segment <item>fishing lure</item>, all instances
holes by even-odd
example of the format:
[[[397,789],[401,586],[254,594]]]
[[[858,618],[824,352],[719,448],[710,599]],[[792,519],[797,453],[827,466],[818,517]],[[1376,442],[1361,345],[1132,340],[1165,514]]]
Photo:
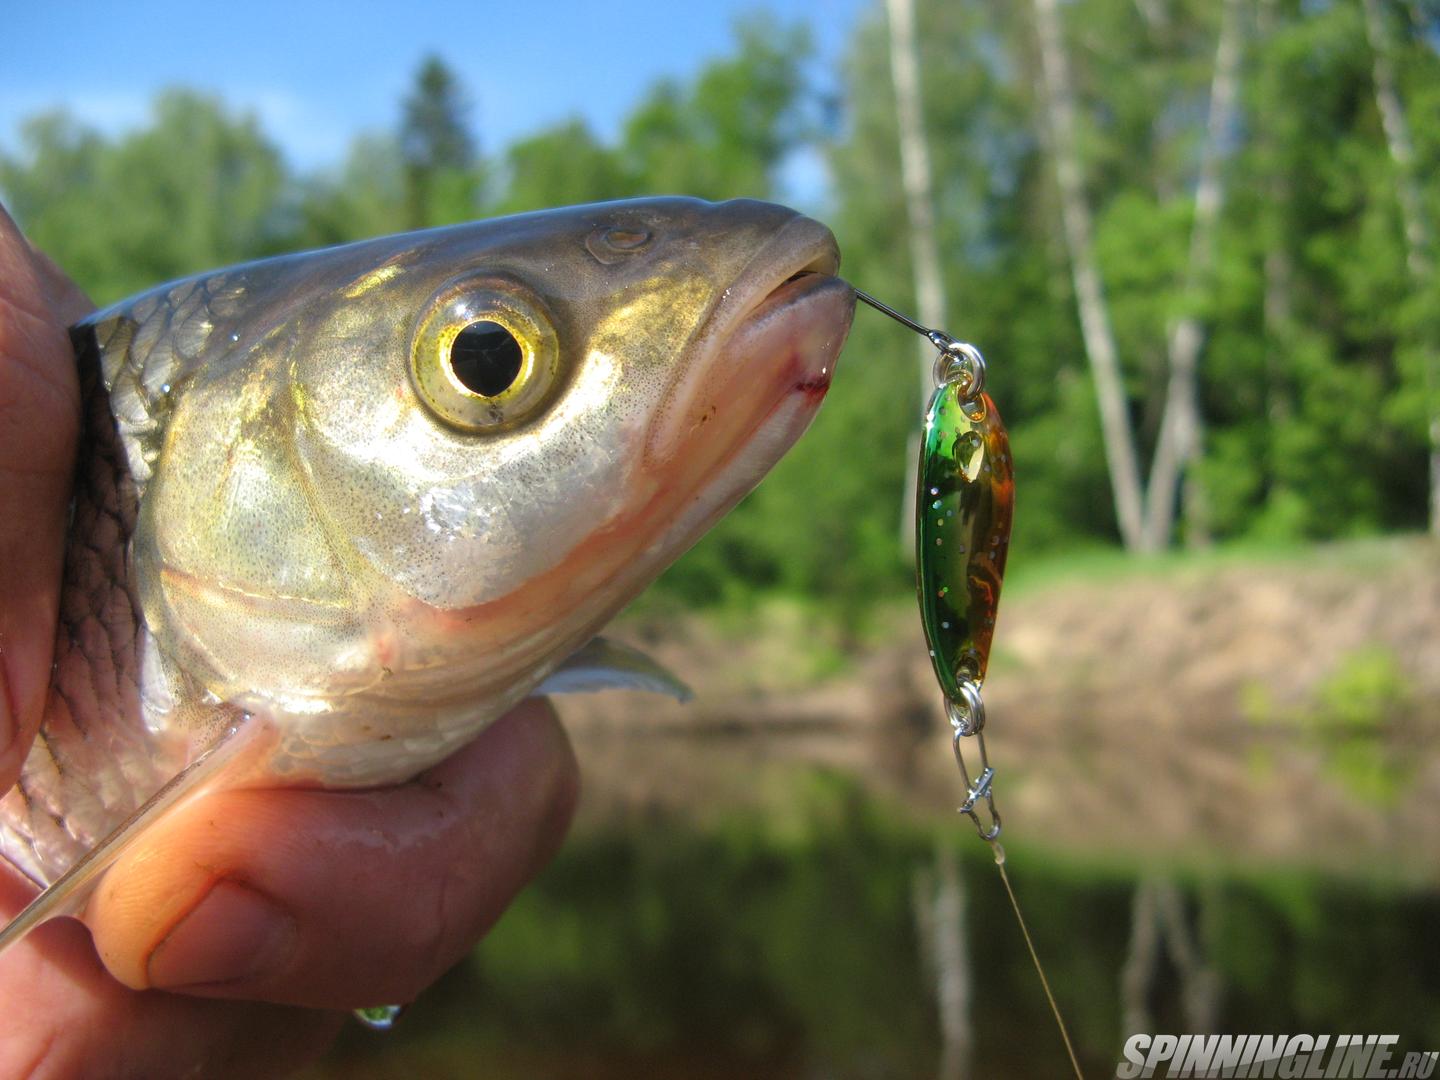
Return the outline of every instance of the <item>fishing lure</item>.
[[[984,741],[985,709],[981,691],[988,665],[1013,519],[1014,483],[1008,436],[995,404],[985,389],[986,363],[978,349],[939,330],[927,328],[857,288],[856,298],[928,338],[938,351],[933,370],[935,387],[926,410],[917,474],[915,542],[917,591],[923,629],[952,730],[952,746],[967,792],[959,811],[970,817],[982,839],[994,842],[1003,824],[995,804],[994,776]],[[962,750],[962,741],[975,738],[981,770],[973,780]],[[988,823],[981,819],[979,808],[982,799],[988,812]]]
[[[1076,1076],[1084,1078],[1067,1029],[1006,872],[1006,855],[998,840],[1003,824],[995,803],[995,771],[989,762],[984,733],[986,714],[982,691],[990,656],[1013,519],[1014,476],[1008,436],[995,403],[985,390],[986,365],[980,350],[940,330],[928,328],[857,288],[856,298],[928,339],[938,351],[932,371],[935,388],[927,405],[919,453],[915,509],[916,577],[920,614],[929,653],[951,727],[954,756],[965,787],[965,799],[957,810],[971,819],[981,839],[989,845]],[[972,738],[978,752],[979,772],[972,777],[961,745]],[[989,821],[980,815],[982,802]]]

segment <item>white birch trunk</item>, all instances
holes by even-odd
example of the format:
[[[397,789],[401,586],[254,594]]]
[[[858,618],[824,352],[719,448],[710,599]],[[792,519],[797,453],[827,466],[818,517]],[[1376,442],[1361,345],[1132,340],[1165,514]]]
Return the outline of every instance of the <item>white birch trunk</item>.
[[[966,898],[957,858],[952,848],[942,842],[937,845],[933,872],[918,870],[914,880],[914,907],[924,959],[935,980],[934,985],[942,1037],[942,1055],[937,1072],[938,1080],[961,1080],[970,1073],[974,1038],[971,1017],[971,980],[966,925]]]
[[[1215,234],[1224,196],[1222,170],[1225,136],[1235,126],[1241,49],[1241,0],[1224,0],[1209,105],[1206,136],[1202,151],[1196,190],[1194,215],[1182,296],[1187,311],[1171,326],[1168,342],[1169,379],[1165,406],[1146,496],[1145,549],[1158,551],[1168,545],[1176,514],[1176,498],[1182,478],[1200,454],[1203,436],[1203,420],[1199,406],[1199,362],[1205,335],[1203,323],[1193,309],[1199,297],[1209,288],[1213,271]],[[1194,510],[1195,520],[1188,521],[1193,540],[1204,539],[1203,498],[1198,490],[1186,506]],[[1186,483],[1195,486],[1193,476]]]
[[[1132,903],[1132,923],[1126,958],[1120,973],[1121,1009],[1121,1041],[1136,1033],[1150,1033],[1156,1030],[1149,1003],[1159,959],[1160,934],[1156,883],[1147,879],[1137,882]]]
[[[1152,33],[1163,31],[1168,28],[1169,21],[1168,12],[1163,0],[1136,0],[1136,7]]]
[[[896,104],[902,183],[906,198],[908,237],[916,296],[918,321],[930,328],[945,328],[946,320],[943,277],[936,232],[932,169],[925,135],[914,19],[913,0],[887,0],[891,67]],[[922,409],[927,403],[934,386],[930,375],[935,349],[923,338],[919,338],[918,350]]]
[[[896,105],[902,184],[906,197],[907,229],[919,322],[931,328],[945,328],[946,318],[942,269],[937,241],[931,165],[925,136],[913,0],[887,0],[891,69]],[[919,435],[917,430],[908,441],[907,479],[901,505],[899,534],[902,551],[907,558],[914,559],[915,500],[916,474],[918,469]],[[919,383],[919,415],[923,415],[933,388],[931,372],[935,349],[925,338],[916,336]]]
[[[1271,164],[1267,181],[1270,212],[1283,224],[1272,229],[1263,267],[1264,284],[1263,319],[1265,339],[1264,362],[1264,413],[1272,425],[1279,425],[1290,417],[1291,405],[1283,377],[1294,334],[1294,314],[1293,291],[1294,268],[1285,225],[1288,221],[1291,198],[1290,180],[1286,171]],[[1279,20],[1278,0],[1262,0],[1258,14],[1260,38],[1269,41]],[[1266,156],[1273,164],[1278,140],[1274,122],[1261,118],[1261,145],[1268,151]]]
[[[1369,43],[1372,51],[1374,91],[1396,177],[1396,186],[1406,244],[1407,266],[1417,289],[1429,283],[1433,268],[1429,252],[1429,229],[1419,188],[1414,175],[1414,153],[1392,63],[1391,42],[1380,0],[1362,0]],[[1424,341],[1423,373],[1429,436],[1429,525],[1431,534],[1440,538],[1440,371],[1436,356],[1436,342]]]
[[[1085,195],[1075,130],[1076,114],[1069,70],[1063,46],[1056,0],[1033,0],[1042,69],[1046,117],[1061,200],[1062,217],[1085,347],[1095,382],[1108,468],[1119,528],[1125,546],[1131,550],[1144,550],[1143,506],[1137,451],[1120,372],[1118,351],[1093,250],[1091,218]]]
[[[1203,945],[1203,925],[1192,934],[1185,912],[1183,897],[1173,880],[1166,878],[1156,888],[1157,915],[1166,950],[1179,975],[1181,1008],[1187,1030],[1206,1033],[1215,1031],[1218,1022],[1221,986],[1219,975],[1210,963]],[[1206,894],[1202,892],[1200,901],[1202,912]]]

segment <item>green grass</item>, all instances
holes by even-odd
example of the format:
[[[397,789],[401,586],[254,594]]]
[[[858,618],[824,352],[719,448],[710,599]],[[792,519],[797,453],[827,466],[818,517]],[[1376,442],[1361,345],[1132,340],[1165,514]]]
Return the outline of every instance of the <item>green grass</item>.
[[[908,575],[899,574],[892,585],[847,603],[780,590],[764,591],[739,585],[699,608],[680,601],[672,594],[651,590],[626,611],[626,621],[661,622],[671,618],[698,616],[721,638],[736,641],[762,638],[784,648],[783,666],[803,682],[841,675],[850,668],[851,658],[887,641],[902,613],[914,608],[914,587]],[[1014,553],[1009,561],[1002,603],[1077,584],[1111,584],[1139,578],[1186,578],[1249,567],[1342,572],[1357,580],[1415,558],[1440,557],[1440,546],[1419,533],[1381,536],[1316,543],[1246,540],[1218,544],[1202,550],[1177,549],[1140,557],[1113,546],[1088,545],[1033,554]],[[1003,632],[996,646],[1003,652]]]
[[[1112,582],[1140,576],[1171,577],[1206,573],[1243,566],[1343,569],[1350,572],[1385,569],[1428,549],[1439,551],[1425,536],[1406,534],[1317,543],[1247,540],[1222,543],[1200,550],[1175,549],[1152,555],[1135,555],[1116,547],[1089,546],[1028,556],[1013,557],[1007,567],[1006,596],[1011,597],[1078,582]]]

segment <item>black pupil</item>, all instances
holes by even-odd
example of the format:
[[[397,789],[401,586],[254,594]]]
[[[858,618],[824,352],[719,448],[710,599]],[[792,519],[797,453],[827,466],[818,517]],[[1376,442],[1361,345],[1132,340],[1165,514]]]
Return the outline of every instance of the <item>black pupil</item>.
[[[455,376],[466,388],[479,395],[493,397],[502,393],[513,384],[522,367],[523,355],[519,343],[508,329],[492,321],[478,321],[465,326],[455,338],[451,347],[450,362]]]

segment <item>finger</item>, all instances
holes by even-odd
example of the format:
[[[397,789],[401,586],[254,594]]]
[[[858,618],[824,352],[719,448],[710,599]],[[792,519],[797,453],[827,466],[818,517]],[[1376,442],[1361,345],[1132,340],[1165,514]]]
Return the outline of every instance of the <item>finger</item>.
[[[0,204],[0,264],[6,272],[0,279],[0,312],[8,323],[6,340],[20,345],[8,359],[56,396],[70,404],[78,416],[78,385],[64,315],[79,307],[85,294],[48,258],[31,246],[5,208]],[[52,306],[52,300],[63,308],[63,313]]]
[[[271,1076],[286,1073],[322,1053],[344,1020],[340,1014],[282,1006],[207,1000],[157,992],[136,993],[115,982],[100,963],[87,931],[72,919],[48,922],[4,954],[0,972],[0,1076],[47,1078],[94,1076],[135,1078]]]
[[[452,758],[406,785],[380,791],[238,790],[208,795],[153,829],[140,848],[109,872],[87,909],[86,917],[108,969],[125,985],[325,1007],[408,1002],[463,956],[558,847],[573,811],[578,774],[567,738],[548,702],[531,701],[512,711]]]
[[[0,207],[0,790],[14,783],[41,716],[48,685],[59,593],[65,516],[79,426],[79,397],[74,361],[64,325],[52,311],[28,244]]]
[[[95,305],[84,291],[45,253],[31,244],[30,248],[35,264],[36,273],[49,307],[60,323],[68,327],[95,309]]]

